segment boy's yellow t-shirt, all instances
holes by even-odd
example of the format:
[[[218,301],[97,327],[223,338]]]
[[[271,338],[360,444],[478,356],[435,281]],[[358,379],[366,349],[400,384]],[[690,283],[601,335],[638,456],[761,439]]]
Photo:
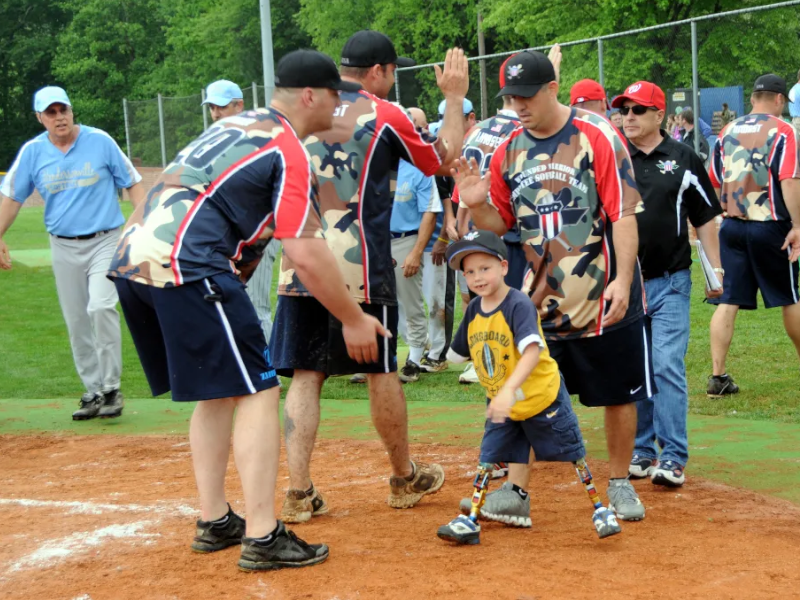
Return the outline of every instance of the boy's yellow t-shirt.
[[[451,345],[451,352],[466,360],[471,357],[480,381],[490,399],[496,396],[516,367],[525,349],[531,344],[537,344],[540,349],[539,362],[520,388],[525,398],[517,401],[509,413],[512,420],[524,420],[540,413],[555,401],[560,385],[560,377],[557,364],[550,354],[545,342],[537,310],[530,298],[516,289],[511,289],[506,297],[497,308],[490,313],[484,313],[481,309],[481,297],[473,299],[466,309],[463,320]]]

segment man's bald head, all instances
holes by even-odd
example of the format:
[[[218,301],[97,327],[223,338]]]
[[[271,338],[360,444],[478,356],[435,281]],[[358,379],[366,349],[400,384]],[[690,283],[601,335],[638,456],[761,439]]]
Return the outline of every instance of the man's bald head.
[[[427,118],[424,112],[420,109],[416,107],[413,107],[408,109],[409,114],[411,115],[412,119],[417,127],[423,129],[427,129],[428,125]]]

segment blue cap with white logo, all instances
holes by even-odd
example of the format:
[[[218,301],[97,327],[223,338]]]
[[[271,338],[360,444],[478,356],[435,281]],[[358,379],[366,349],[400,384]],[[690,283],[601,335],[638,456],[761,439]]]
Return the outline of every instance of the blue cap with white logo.
[[[469,99],[465,98],[463,102],[463,113],[465,116],[470,114],[470,113],[474,112],[474,108],[473,104]],[[438,114],[443,117],[446,107],[446,100],[444,100],[439,104],[438,110]]]
[[[47,86],[37,91],[34,95],[34,99],[33,104],[35,112],[43,112],[51,105],[55,103],[60,103],[68,106],[72,106],[70,101],[64,89],[56,86]]]
[[[208,85],[206,89],[206,97],[202,105],[212,104],[217,106],[224,107],[234,100],[243,100],[243,94],[241,88],[233,82],[226,80],[219,80]]]

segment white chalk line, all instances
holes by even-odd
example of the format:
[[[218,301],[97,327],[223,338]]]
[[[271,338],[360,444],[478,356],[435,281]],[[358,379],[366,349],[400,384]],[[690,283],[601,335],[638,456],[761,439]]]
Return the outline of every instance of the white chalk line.
[[[169,516],[196,517],[199,511],[187,505],[160,501],[153,505],[121,504],[98,503],[89,501],[54,501],[18,498],[0,498],[0,506],[6,505],[30,508],[55,508],[68,509],[66,514],[101,514],[112,512],[148,513],[155,510]]]

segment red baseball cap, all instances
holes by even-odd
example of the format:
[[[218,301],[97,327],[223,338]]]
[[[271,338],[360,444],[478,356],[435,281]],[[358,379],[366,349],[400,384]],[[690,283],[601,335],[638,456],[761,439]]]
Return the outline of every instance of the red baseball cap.
[[[578,103],[590,101],[605,101],[607,108],[608,103],[605,91],[601,84],[594,80],[590,79],[584,79],[574,84],[570,91],[570,105],[573,106]]]
[[[506,85],[506,79],[505,75],[508,62],[516,56],[516,54],[512,54],[506,58],[506,59],[502,64],[500,68],[499,81],[500,90]]]
[[[618,108],[622,107],[625,101],[629,100],[646,107],[654,107],[660,110],[666,110],[666,101],[664,92],[660,87],[650,82],[644,81],[639,81],[629,86],[624,93],[616,97],[612,103],[612,108]]]

